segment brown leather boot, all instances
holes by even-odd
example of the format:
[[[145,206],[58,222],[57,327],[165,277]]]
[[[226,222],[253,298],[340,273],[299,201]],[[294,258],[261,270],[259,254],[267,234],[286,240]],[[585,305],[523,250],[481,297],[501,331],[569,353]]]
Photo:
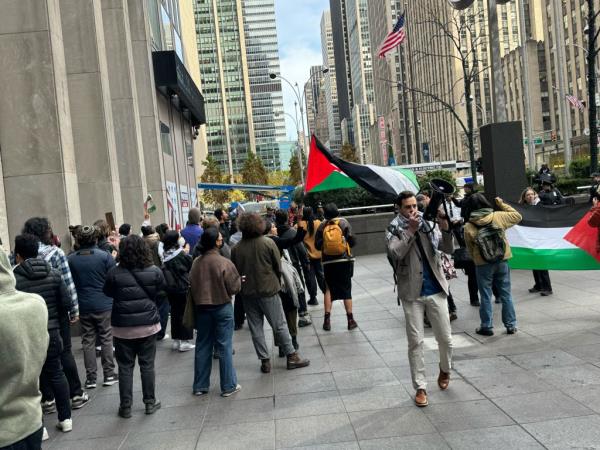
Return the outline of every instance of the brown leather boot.
[[[261,362],[261,372],[266,373],[270,373],[271,369],[271,366],[270,359],[262,359]]]
[[[297,352],[295,352],[288,355],[287,356],[287,369],[290,370],[305,367],[309,365],[310,361],[307,359],[302,359]]]
[[[415,402],[416,406],[420,407],[424,407],[428,405],[427,394],[425,390],[426,389],[417,389],[416,395],[415,398]]]
[[[441,370],[441,367],[437,382],[441,390],[446,390],[448,387],[450,379],[450,373],[447,373]]]

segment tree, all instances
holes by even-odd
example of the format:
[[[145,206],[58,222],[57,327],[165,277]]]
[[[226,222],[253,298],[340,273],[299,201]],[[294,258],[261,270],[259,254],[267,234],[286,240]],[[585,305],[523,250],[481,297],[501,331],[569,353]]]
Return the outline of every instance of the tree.
[[[217,162],[209,154],[204,162],[202,164],[206,167],[201,177],[201,182],[206,183],[222,183],[227,182],[225,181],[220,168]],[[228,201],[228,192],[219,190],[205,190],[202,195],[203,202],[206,203],[216,205],[222,205]]]
[[[288,182],[289,176],[289,172],[287,171],[280,170],[278,171],[273,171],[268,173],[268,184],[274,186],[280,186],[284,185]]]
[[[241,171],[242,179],[243,183],[245,184],[264,185],[268,183],[268,174],[263,164],[261,159],[257,157],[255,153],[249,151],[248,156]]]
[[[356,154],[356,151],[353,145],[349,143],[344,143],[341,149],[341,153],[340,157],[345,160],[349,162],[359,163],[359,159]]]
[[[289,172],[288,183],[292,185],[298,185],[303,183],[303,175],[300,168],[297,151],[292,154],[292,158],[290,159]],[[303,167],[305,168],[307,167],[305,154],[301,150],[301,156],[303,163]]]

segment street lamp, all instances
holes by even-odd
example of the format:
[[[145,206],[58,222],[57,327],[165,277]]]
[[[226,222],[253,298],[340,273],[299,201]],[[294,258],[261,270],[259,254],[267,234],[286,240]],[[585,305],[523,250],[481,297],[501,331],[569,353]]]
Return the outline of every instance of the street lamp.
[[[302,150],[306,151],[306,138],[304,124],[304,90],[300,91],[300,88],[297,82],[293,84],[286,78],[279,74],[274,73],[270,73],[269,78],[273,80],[279,78],[286,82],[292,89],[300,107],[300,130],[302,134],[301,144]],[[300,168],[302,175],[303,185],[305,185],[305,177],[302,159],[300,152],[299,160],[300,164]],[[311,81],[311,79],[319,72],[314,72],[308,79],[304,84],[305,85]],[[326,67],[321,70],[321,74],[325,74],[329,72],[329,68]],[[308,118],[307,123],[308,125]]]
[[[588,66],[588,107],[590,136],[590,168],[592,172],[596,172],[598,168],[598,134],[597,113],[595,100],[596,90],[596,80],[595,63],[599,50],[596,45],[600,30],[596,30],[596,20],[600,12],[595,12],[594,7],[594,2],[591,0],[587,0],[588,10],[587,25],[584,32],[588,37],[588,48],[586,55]]]

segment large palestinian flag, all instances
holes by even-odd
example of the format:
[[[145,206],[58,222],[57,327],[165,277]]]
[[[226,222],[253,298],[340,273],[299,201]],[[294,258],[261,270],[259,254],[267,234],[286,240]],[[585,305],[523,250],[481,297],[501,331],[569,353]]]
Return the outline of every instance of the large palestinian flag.
[[[417,193],[419,188],[416,176],[413,172],[407,169],[385,167],[373,165],[363,165],[346,161],[334,155],[313,135],[311,139],[311,144],[308,161],[306,184],[305,188],[306,192],[316,192],[336,189],[353,188],[358,185],[385,201],[393,202],[401,191],[407,190]]]
[[[597,236],[597,229],[588,226],[589,205],[561,206],[527,206],[512,204],[523,216],[522,223],[507,230],[506,235],[512,250],[513,257],[510,261],[510,266],[515,269],[550,270],[594,270],[600,269],[600,255],[596,251],[595,244]]]

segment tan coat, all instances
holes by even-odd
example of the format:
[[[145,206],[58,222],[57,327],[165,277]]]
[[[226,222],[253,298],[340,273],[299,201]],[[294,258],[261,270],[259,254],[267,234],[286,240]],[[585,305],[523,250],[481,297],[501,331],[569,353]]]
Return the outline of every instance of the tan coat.
[[[240,291],[241,287],[241,278],[233,263],[220,255],[216,248],[207,252],[203,255],[195,259],[190,272],[190,287],[193,300],[196,305],[222,305],[230,302],[232,297]]]
[[[322,221],[315,219],[313,223],[314,227],[314,231],[311,237],[309,234],[307,221],[299,221],[298,227],[306,229],[306,234],[304,238],[304,243],[308,253],[309,257],[314,260],[320,260],[322,256],[321,251],[316,249],[315,244],[315,239],[316,233]]]
[[[416,235],[412,235],[407,231],[400,231],[400,237],[393,235],[388,244],[388,255],[393,263],[397,282],[398,298],[403,301],[413,301],[419,298],[423,284],[423,264],[416,240]],[[452,234],[443,231],[437,249],[434,249],[427,234],[419,230],[420,239],[430,266],[439,284],[447,296],[449,292],[448,284],[441,266],[441,258],[438,249],[451,255],[454,249]]]
[[[495,211],[481,218],[471,218],[464,228],[464,236],[467,249],[473,260],[476,265],[483,265],[488,263],[482,257],[475,241],[479,228],[492,223],[496,226],[505,230],[517,224],[522,220],[522,216],[511,206],[501,201],[496,204],[502,211]],[[512,253],[508,241],[505,236],[505,253],[504,260],[508,260],[512,257]]]

